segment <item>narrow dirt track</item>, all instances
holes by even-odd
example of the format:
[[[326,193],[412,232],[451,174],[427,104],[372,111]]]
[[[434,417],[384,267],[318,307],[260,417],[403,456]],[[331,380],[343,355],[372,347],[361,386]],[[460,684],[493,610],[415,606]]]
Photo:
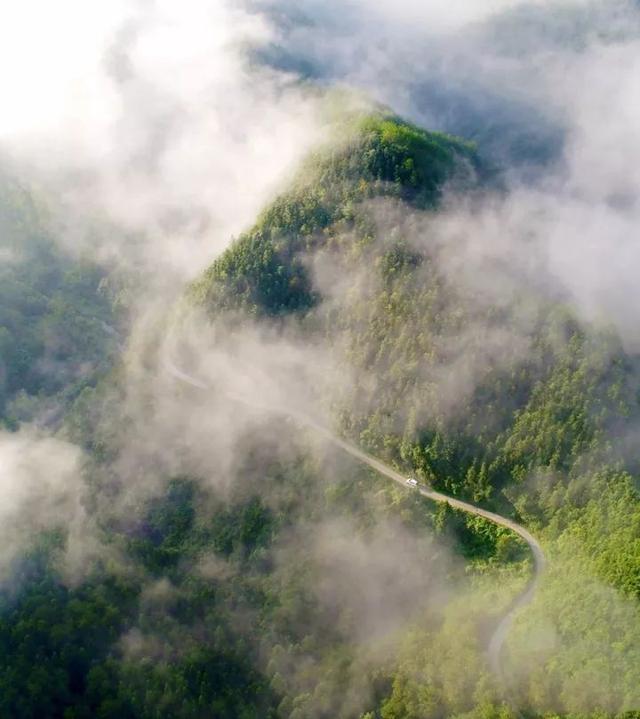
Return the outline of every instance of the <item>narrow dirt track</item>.
[[[487,652],[490,665],[494,673],[504,682],[504,676],[500,661],[502,649],[512,623],[517,612],[531,601],[535,593],[539,579],[546,565],[546,560],[542,547],[536,539],[527,529],[510,519],[459,499],[453,498],[422,485],[415,487],[407,486],[407,477],[398,472],[391,467],[334,434],[328,429],[303,413],[284,407],[277,408],[262,406],[239,396],[229,395],[236,401],[267,411],[276,411],[293,418],[302,424],[311,428],[330,442],[358,460],[409,491],[415,491],[427,498],[473,515],[482,517],[519,535],[528,545],[532,553],[534,564],[533,575],[526,587],[512,602],[509,609],[496,628],[490,640]],[[184,372],[170,362],[166,362],[166,368],[173,377],[193,387],[204,390],[210,389],[210,386]]]

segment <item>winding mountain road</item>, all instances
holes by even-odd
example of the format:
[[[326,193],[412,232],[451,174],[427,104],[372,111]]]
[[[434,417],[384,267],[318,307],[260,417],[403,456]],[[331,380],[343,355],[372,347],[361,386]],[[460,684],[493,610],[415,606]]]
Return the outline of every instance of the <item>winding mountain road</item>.
[[[507,612],[494,631],[489,643],[487,653],[492,671],[504,682],[504,674],[501,667],[501,652],[510,628],[517,612],[531,601],[535,593],[539,579],[546,565],[546,559],[541,545],[527,529],[510,519],[462,500],[448,496],[423,485],[412,486],[407,484],[407,478],[389,466],[350,443],[340,438],[308,416],[295,410],[284,407],[273,408],[264,406],[236,395],[228,395],[233,399],[256,408],[271,411],[275,410],[291,417],[311,428],[330,442],[361,462],[410,491],[417,491],[423,496],[433,501],[446,504],[454,508],[473,515],[482,517],[499,526],[507,528],[522,538],[528,545],[532,553],[534,564],[533,575],[525,588],[512,602]],[[209,385],[184,372],[170,362],[166,362],[166,368],[173,377],[185,383],[202,390],[211,389]]]

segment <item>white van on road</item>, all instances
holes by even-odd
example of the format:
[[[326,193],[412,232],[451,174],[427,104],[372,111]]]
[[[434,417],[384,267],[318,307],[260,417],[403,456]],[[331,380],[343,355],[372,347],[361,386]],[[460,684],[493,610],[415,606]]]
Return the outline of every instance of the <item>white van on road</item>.
[[[416,479],[414,478],[409,478],[406,480],[406,484],[412,487],[417,487],[418,485],[418,483]]]

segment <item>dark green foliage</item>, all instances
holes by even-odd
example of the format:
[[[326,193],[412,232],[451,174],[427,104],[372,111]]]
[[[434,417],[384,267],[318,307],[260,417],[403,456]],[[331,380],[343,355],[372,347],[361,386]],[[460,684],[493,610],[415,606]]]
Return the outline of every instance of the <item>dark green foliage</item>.
[[[50,549],[37,550],[17,567],[9,587],[0,598],[0,715],[18,719],[60,717],[150,718],[159,716],[192,719],[211,717],[256,719],[271,716],[277,702],[267,681],[256,671],[252,648],[227,622],[226,591],[192,576],[194,564],[202,551],[220,551],[219,540],[224,533],[233,534],[241,556],[246,556],[264,540],[270,522],[256,497],[239,512],[240,524],[236,526],[236,515],[216,514],[211,530],[207,530],[208,520],[197,526],[194,507],[195,483],[183,479],[171,481],[164,496],[150,501],[137,538],[129,543],[131,557],[157,577],[170,572],[182,596],[172,603],[171,618],[157,613],[151,599],[140,600],[146,579],[121,580],[101,570],[73,590],[64,585],[52,566],[62,543],[56,540]],[[164,648],[154,660],[127,658],[126,652],[139,652],[134,645],[145,640]],[[142,634],[131,649],[127,649],[126,633],[139,626]],[[176,571],[179,560],[189,571]],[[199,628],[193,637],[194,621]]]
[[[274,315],[309,308],[313,303],[313,296],[302,265],[295,258],[295,245],[287,237],[274,241],[271,235],[259,231],[245,236],[237,242],[232,252],[227,253],[217,261],[211,271],[216,280],[224,284],[224,293],[216,295],[217,305],[226,310],[239,305],[253,311],[260,309]]]
[[[434,207],[446,182],[473,183],[478,166],[473,148],[461,141],[441,134],[427,132],[393,117],[382,114],[356,120],[343,140],[310,158],[290,191],[276,199],[263,213],[254,228],[240,238],[207,270],[202,279],[193,285],[191,292],[196,300],[215,310],[240,308],[253,314],[277,315],[308,310],[318,299],[310,284],[303,262],[305,253],[321,244],[323,235],[331,225],[342,222],[353,222],[353,204],[378,195],[402,198],[419,207]]]
[[[255,669],[244,654],[225,647],[215,648],[210,645],[202,648],[194,648],[183,657],[169,665],[162,663],[156,667],[146,666],[124,665],[123,672],[128,670],[131,674],[122,678],[121,693],[129,707],[130,716],[145,719],[159,716],[183,719],[206,719],[213,716],[222,719],[268,719],[275,716],[275,706],[268,683],[256,673]],[[105,714],[116,718],[120,714]]]
[[[193,484],[185,480],[175,480],[170,483],[167,494],[153,502],[140,526],[136,528],[136,537],[130,541],[130,552],[139,559],[148,570],[156,574],[160,574],[175,566],[182,559],[188,558],[190,548],[188,544],[192,539],[192,530],[195,516]]]
[[[29,570],[29,579],[14,593],[3,591],[0,604],[0,715],[15,718],[93,717],[97,709],[96,698],[91,696],[89,686],[92,674],[106,658],[128,622],[136,599],[136,591],[126,583],[114,578],[91,579],[74,591],[65,587],[45,562],[43,567]],[[116,687],[110,686],[108,692],[113,695]]]
[[[274,522],[270,511],[264,507],[258,498],[253,498],[248,503],[235,507],[231,510],[218,512],[215,516],[211,526],[211,537],[213,545],[216,551],[224,556],[239,552],[246,554],[269,543]]]

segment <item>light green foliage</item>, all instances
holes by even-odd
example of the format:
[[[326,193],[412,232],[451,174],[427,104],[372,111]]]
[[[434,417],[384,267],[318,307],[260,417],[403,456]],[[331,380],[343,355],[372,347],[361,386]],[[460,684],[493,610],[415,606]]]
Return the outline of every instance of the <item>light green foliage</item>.
[[[586,553],[593,559],[578,572],[559,570],[565,581],[573,580],[576,592],[599,580],[638,597],[637,573],[640,554],[637,537],[640,501],[628,478],[611,471],[624,466],[633,472],[635,464],[617,453],[616,438],[633,428],[639,417],[636,389],[636,360],[624,353],[614,335],[580,326],[567,308],[542,302],[524,291],[514,306],[479,313],[472,295],[443,275],[427,250],[415,251],[396,219],[378,227],[367,220],[371,167],[396,188],[390,196],[413,202],[414,182],[425,188],[424,167],[444,167],[438,147],[424,164],[416,162],[413,141],[421,134],[387,119],[372,121],[380,151],[371,162],[363,150],[362,183],[352,183],[350,202],[346,211],[316,183],[311,205],[294,192],[277,201],[262,217],[257,231],[266,237],[287,237],[287,256],[295,266],[298,254],[323,253],[345,272],[358,276],[366,266],[367,280],[362,291],[346,293],[338,310],[332,303],[327,313],[309,285],[305,301],[291,309],[304,314],[300,332],[321,331],[340,353],[337,360],[355,369],[356,383],[346,396],[334,398],[344,431],[373,452],[420,475],[437,488],[524,519],[547,537],[551,553],[571,536],[574,550],[562,549],[557,562]],[[597,615],[591,625],[559,607],[572,594],[565,588],[549,593],[547,611],[564,616],[557,629],[559,656],[541,654],[536,677],[551,677],[524,694],[523,701],[536,710],[583,712],[600,709],[611,714],[630,708],[629,689],[638,679],[632,655],[611,637],[610,656],[585,660],[599,644],[578,638],[606,625],[606,609],[597,610],[599,593],[588,593]],[[453,671],[437,685],[451,689],[452,696],[428,688],[446,665],[441,658],[456,637],[424,636],[424,645],[439,648],[435,665],[416,649],[409,652],[411,670],[395,674],[390,697],[379,706],[380,716],[437,716],[472,713],[484,672],[469,656],[468,686]],[[527,335],[528,351],[519,354],[507,342],[499,362],[489,362],[475,378],[472,392],[457,397],[453,408],[441,388],[453,337],[470,336],[465,355],[482,354],[484,335],[516,323],[521,309],[534,318]],[[444,511],[467,557],[512,559],[523,556],[520,546],[494,527]],[[196,297],[217,313],[216,289],[227,281],[215,274],[225,257],[202,279]],[[276,315],[271,304],[254,297],[252,313]],[[228,252],[228,259],[250,247],[243,238]],[[611,665],[620,681],[611,685],[602,666]],[[455,656],[477,655],[467,642]],[[491,697],[485,697],[482,711],[492,716]],[[318,215],[322,200],[332,210]],[[471,334],[479,324],[484,332]]]

